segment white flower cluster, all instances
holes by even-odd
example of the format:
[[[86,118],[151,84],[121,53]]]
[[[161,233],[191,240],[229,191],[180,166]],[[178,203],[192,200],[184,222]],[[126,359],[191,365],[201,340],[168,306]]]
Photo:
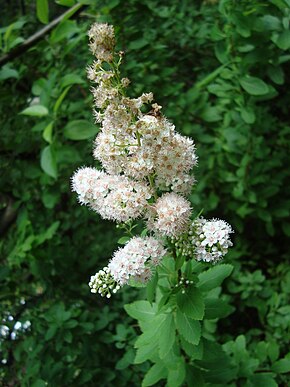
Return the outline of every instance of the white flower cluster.
[[[228,248],[233,245],[230,239],[230,234],[234,232],[229,224],[222,220],[217,219],[207,220],[203,218],[197,218],[191,225],[188,234],[175,242],[176,247],[181,250],[182,254],[189,256],[195,256],[195,259],[199,261],[212,262],[214,263],[218,261],[228,252]]]
[[[177,237],[184,232],[188,228],[191,212],[190,202],[181,196],[173,192],[169,193],[166,193],[159,198],[157,200],[154,206],[151,211],[147,225],[149,229],[166,236],[173,237]]]
[[[166,253],[166,250],[163,246],[160,241],[152,237],[147,237],[143,238],[139,237],[133,237],[124,247],[117,250],[114,254],[108,266],[108,268],[115,281],[120,285],[128,284],[129,278],[139,282],[147,282],[151,277],[151,268],[158,265]]]
[[[72,176],[72,190],[77,192],[80,203],[89,205],[94,210],[100,214],[105,219],[109,219],[121,222],[125,222],[131,219],[135,219],[141,216],[147,205],[147,201],[152,195],[150,188],[143,182],[137,182],[121,175],[109,175],[94,168],[87,167],[81,168]]]
[[[141,238],[133,237],[126,245],[115,252],[107,267],[91,277],[90,286],[93,292],[108,297],[131,279],[141,282],[146,282],[150,279],[152,267],[159,264],[166,251],[159,238],[170,237],[187,255],[194,253],[197,260],[218,261],[231,244],[228,235],[233,231],[225,222],[216,220],[209,222],[202,219],[196,220],[190,228],[191,205],[187,198],[195,181],[191,171],[197,163],[194,143],[191,139],[177,133],[174,126],[161,113],[161,107],[153,102],[153,93],[145,93],[134,99],[126,97],[125,89],[130,83],[129,79],[120,77],[119,69],[124,53],[115,53],[115,39],[113,27],[106,24],[94,24],[89,31],[89,46],[96,59],[87,70],[88,77],[94,84],[92,90],[95,108],[94,114],[96,121],[100,126],[100,131],[95,140],[93,154],[95,159],[101,162],[102,171],[89,167],[80,168],[72,177],[72,188],[78,195],[79,202],[88,206],[97,212],[104,218],[127,224],[142,216],[146,221],[148,231],[158,238],[150,237]]]
[[[89,42],[89,46],[92,52],[97,58],[100,61],[112,62],[113,57],[112,53],[115,45],[115,38],[113,26],[106,24],[96,23],[93,24],[88,33],[90,44]]]

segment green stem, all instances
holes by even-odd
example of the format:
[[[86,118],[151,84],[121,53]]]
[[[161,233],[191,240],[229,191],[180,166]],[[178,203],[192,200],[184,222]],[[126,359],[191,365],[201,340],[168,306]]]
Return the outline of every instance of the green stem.
[[[155,201],[157,201],[158,197],[157,193],[156,192],[155,184],[154,183],[154,179],[153,175],[149,175],[148,178],[149,183],[151,188],[152,188],[154,196]]]

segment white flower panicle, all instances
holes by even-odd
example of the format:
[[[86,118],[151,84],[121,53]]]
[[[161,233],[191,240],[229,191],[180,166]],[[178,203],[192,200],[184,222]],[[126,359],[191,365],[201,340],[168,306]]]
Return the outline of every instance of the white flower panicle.
[[[91,276],[89,284],[92,293],[99,293],[102,297],[106,296],[107,298],[111,298],[111,293],[116,293],[120,288],[121,287],[117,284],[109,270],[108,267],[104,267],[103,269],[98,272],[93,276]]]
[[[175,241],[176,247],[180,249],[185,256],[194,256],[196,260],[215,263],[224,257],[227,252],[229,247],[233,245],[230,239],[230,234],[234,232],[229,224],[222,220],[217,219],[207,220],[203,218],[196,218],[191,225],[189,233],[178,241]]]
[[[122,286],[132,280],[146,283],[152,277],[152,272],[167,252],[162,243],[166,242],[166,238],[172,239],[178,249],[188,256],[192,255],[198,260],[215,262],[223,256],[231,244],[229,234],[233,232],[228,224],[219,220],[207,221],[203,219],[197,219],[190,225],[191,206],[186,197],[190,193],[195,180],[192,174],[192,168],[198,164],[193,140],[176,132],[175,126],[162,115],[160,106],[153,102],[153,93],[144,93],[136,98],[127,98],[125,90],[130,83],[129,78],[121,78],[119,69],[124,53],[115,53],[115,38],[113,26],[95,23],[88,32],[90,48],[96,59],[87,69],[87,76],[93,82],[92,92],[94,99],[94,116],[101,129],[94,142],[93,157],[102,164],[102,171],[89,167],[79,168],[72,177],[72,190],[78,194],[78,200],[100,214],[102,218],[113,220],[131,227],[131,222],[141,217],[145,218],[150,234],[163,238],[163,242],[153,237],[133,237],[126,245],[115,252],[107,267],[92,276],[89,285],[93,293],[98,293],[109,298]]]
[[[139,237],[133,237],[126,245],[115,252],[108,266],[110,272],[117,283],[122,286],[128,283],[130,279],[132,279],[141,282],[147,282],[151,277],[151,268],[158,265],[160,261],[166,253],[166,250],[163,246],[160,241],[152,237],[147,237],[143,238]]]
[[[151,189],[146,183],[133,181],[124,176],[116,175],[109,175],[94,168],[80,168],[72,178],[72,189],[78,193],[80,203],[89,205],[94,210],[100,214],[105,219],[110,219],[119,222],[125,222],[140,217],[145,211],[148,204],[147,202],[152,195]]]
[[[172,192],[163,194],[156,202],[149,217],[148,223],[147,225],[149,229],[161,234],[162,235],[172,237],[177,237],[184,232],[185,232],[189,224],[190,217],[191,211],[190,202],[183,197],[177,194]]]

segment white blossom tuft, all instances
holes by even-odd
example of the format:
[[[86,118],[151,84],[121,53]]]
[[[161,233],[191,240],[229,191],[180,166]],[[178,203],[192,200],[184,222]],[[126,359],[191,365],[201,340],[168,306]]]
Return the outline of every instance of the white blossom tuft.
[[[191,225],[189,233],[175,242],[177,248],[181,250],[183,255],[190,256],[195,256],[196,260],[215,263],[221,259],[228,252],[228,248],[233,245],[230,239],[230,234],[234,232],[229,224],[222,220],[217,219],[207,220],[203,218],[196,218]]]
[[[115,252],[108,266],[110,272],[117,283],[121,285],[127,284],[130,278],[143,282],[147,282],[151,276],[151,267],[158,265],[160,261],[166,253],[166,250],[163,246],[160,241],[152,237],[147,237],[143,238],[139,237],[133,237],[126,245]]]
[[[156,203],[152,209],[152,212],[149,216],[148,224],[148,228],[156,232],[166,236],[173,237],[177,237],[181,234],[187,230],[189,224],[189,220],[191,212],[190,202],[183,197],[175,193],[172,192],[163,194],[156,202]]]

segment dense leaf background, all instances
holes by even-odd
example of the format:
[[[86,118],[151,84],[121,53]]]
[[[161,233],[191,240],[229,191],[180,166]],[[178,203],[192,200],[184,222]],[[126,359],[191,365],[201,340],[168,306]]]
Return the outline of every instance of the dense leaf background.
[[[99,128],[92,121],[90,86],[86,79],[85,66],[93,60],[87,48],[86,32],[93,21],[106,21],[115,25],[119,49],[126,52],[123,72],[132,80],[131,95],[152,91],[165,113],[179,131],[195,139],[199,161],[196,171],[197,184],[190,198],[197,213],[202,207],[206,217],[222,217],[235,228],[234,247],[225,262],[234,264],[234,270],[223,286],[223,297],[233,307],[224,311],[225,318],[216,321],[214,307],[206,329],[209,342],[199,366],[208,370],[207,386],[286,386],[290,376],[289,340],[290,336],[290,279],[288,239],[290,235],[289,156],[290,124],[289,120],[290,0],[249,1],[221,0],[194,1],[130,0],[124,2],[117,0],[81,1],[79,13],[66,18],[27,51],[4,64],[0,70],[1,186],[0,203],[1,301],[1,363],[0,380],[2,386],[114,386],[139,385],[151,363],[134,364],[135,353],[133,344],[139,331],[132,319],[134,312],[124,310],[123,305],[142,297],[142,290],[124,289],[109,302],[90,294],[87,284],[90,275],[103,266],[116,248],[120,233],[112,223],[102,221],[99,216],[80,206],[70,191],[70,177],[78,166],[96,164],[91,155],[92,141]],[[9,1],[1,5],[0,52],[2,57],[21,45],[23,41],[75,4],[75,0],[44,1]],[[194,332],[183,329],[187,322],[181,313],[178,317],[181,334],[190,342],[195,342]],[[152,385],[164,371],[153,365],[143,385]],[[165,354],[170,343],[160,334],[160,346]],[[214,351],[220,356],[220,363],[209,362]],[[168,314],[163,323],[171,330],[172,319]],[[213,339],[224,346],[224,353],[214,346]],[[222,359],[225,352],[231,359],[231,365]]]

